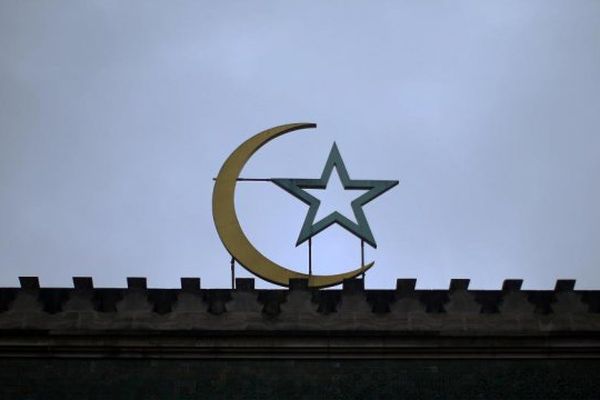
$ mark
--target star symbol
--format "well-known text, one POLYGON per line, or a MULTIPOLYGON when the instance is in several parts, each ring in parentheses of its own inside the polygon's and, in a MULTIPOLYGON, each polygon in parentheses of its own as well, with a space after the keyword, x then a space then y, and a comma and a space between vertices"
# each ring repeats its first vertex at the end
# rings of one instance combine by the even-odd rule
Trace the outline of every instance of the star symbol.
POLYGON ((377 247, 376 242, 364 213, 362 207, 374 199, 398 184, 398 180, 360 180, 350 179, 342 158, 337 146, 334 142, 322 173, 320 179, 303 179, 273 178, 271 181, 309 206, 309 209, 296 244, 297 246, 319 233, 334 223, 338 224, 373 247, 377 247), (321 201, 303 189, 325 189, 335 168, 345 190, 365 190, 367 191, 352 201, 351 205, 355 218, 356 223, 337 211, 331 213, 315 223, 315 220, 321 201))

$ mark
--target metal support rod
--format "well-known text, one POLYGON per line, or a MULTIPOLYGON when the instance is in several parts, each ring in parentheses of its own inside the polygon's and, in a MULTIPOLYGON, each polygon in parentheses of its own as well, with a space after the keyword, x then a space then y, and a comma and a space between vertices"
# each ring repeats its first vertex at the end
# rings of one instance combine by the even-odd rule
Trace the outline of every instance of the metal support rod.
MULTIPOLYGON (((365 263, 364 248, 364 240, 361 239, 361 267, 364 267, 365 263)), ((362 276, 363 281, 365 277, 365 273, 363 271, 362 276)))
POLYGON ((231 285, 232 289, 235 289, 235 259, 233 256, 231 259, 230 265, 231 263, 231 285))
POLYGON ((308 240, 308 259, 309 275, 312 275, 312 240, 310 237, 308 240))

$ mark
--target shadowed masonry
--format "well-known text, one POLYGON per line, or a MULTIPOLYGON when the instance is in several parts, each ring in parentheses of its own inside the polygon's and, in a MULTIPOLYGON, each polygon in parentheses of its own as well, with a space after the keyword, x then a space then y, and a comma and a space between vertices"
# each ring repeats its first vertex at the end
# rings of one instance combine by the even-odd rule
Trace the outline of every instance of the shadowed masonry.
POLYGON ((398 280, 396 290, 365 290, 362 280, 346 280, 341 290, 310 290, 305 279, 292 280, 289 290, 254 289, 254 279, 238 279, 236 289, 202 289, 198 278, 181 278, 181 289, 147 289, 145 278, 128 278, 128 288, 94 288, 91 278, 74 278, 74 288, 40 288, 37 278, 21 278, 21 288, 0 288, 0 353, 2 369, 0 393, 3 399, 32 398, 133 398, 137 395, 185 398, 318 398, 344 395, 350 398, 375 398, 402 394, 420 398, 465 398, 481 396, 488 398, 594 398, 600 387, 600 291, 574 291, 575 281, 558 280, 554 290, 537 291, 521 290, 521 280, 505 280, 502 290, 468 290, 469 280, 451 280, 449 290, 415 290, 415 280, 398 280))

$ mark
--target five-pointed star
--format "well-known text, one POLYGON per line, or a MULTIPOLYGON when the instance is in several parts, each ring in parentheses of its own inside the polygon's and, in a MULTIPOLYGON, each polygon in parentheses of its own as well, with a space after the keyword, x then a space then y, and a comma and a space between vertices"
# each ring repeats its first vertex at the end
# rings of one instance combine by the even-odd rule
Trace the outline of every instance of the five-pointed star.
POLYGON ((325 229, 334 223, 338 224, 373 247, 377 247, 376 243, 362 208, 366 204, 399 183, 397 180, 354 180, 350 178, 336 144, 334 142, 320 179, 301 179, 273 178, 271 181, 308 205, 309 209, 296 244, 297 246, 325 229), (334 167, 335 167, 345 190, 366 190, 366 192, 355 199, 351 203, 356 223, 336 211, 315 223, 315 219, 321 201, 303 189, 325 189, 328 183, 334 167))

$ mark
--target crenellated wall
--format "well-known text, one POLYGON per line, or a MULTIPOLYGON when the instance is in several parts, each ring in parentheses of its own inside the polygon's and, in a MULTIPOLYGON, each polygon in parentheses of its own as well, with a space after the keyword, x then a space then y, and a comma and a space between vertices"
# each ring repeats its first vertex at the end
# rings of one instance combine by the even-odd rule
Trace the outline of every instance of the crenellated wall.
POLYGON ((91 278, 75 277, 73 288, 41 288, 36 277, 20 277, 21 288, 0 288, 0 354, 18 354, 23 351, 43 351, 50 354, 74 354, 71 348, 83 340, 94 355, 117 350, 123 356, 145 356, 180 355, 185 348, 187 356, 208 357, 244 357, 248 355, 271 357, 274 342, 281 357, 307 356, 306 349, 311 348, 311 357, 334 353, 346 357, 359 357, 373 351, 387 357, 445 356, 449 357, 512 356, 598 356, 600 327, 600 291, 577 291, 573 280, 558 280, 554 290, 521 290, 522 280, 506 280, 501 290, 469 290, 469 279, 452 279, 448 290, 415 290, 415 279, 398 279, 396 290, 365 290, 360 279, 344 281, 342 290, 310 290, 306 280, 293 280, 286 290, 254 289, 254 279, 236 279, 236 289, 201 289, 200 278, 181 278, 181 289, 148 289, 145 278, 127 278, 128 288, 95 288, 91 278), (154 335, 165 342, 159 355, 145 339, 154 335), (35 344, 22 342, 23 331, 36 340, 35 344), (89 340, 92 334, 102 337, 95 342, 89 340))
POLYGON ((20 277, 21 288, 0 288, 0 330, 15 329, 126 330, 146 329, 151 330, 325 330, 389 331, 513 332, 600 331, 600 291, 574 291, 575 280, 557 280, 554 290, 521 290, 522 280, 505 280, 501 290, 469 290, 469 279, 452 279, 448 290, 415 290, 416 279, 397 279, 396 290, 365 290, 361 279, 344 281, 342 290, 315 290, 307 288, 307 280, 292 280, 289 289, 254 289, 254 279, 236 278, 236 289, 201 289, 200 278, 181 278, 181 289, 148 289, 145 278, 127 278, 127 288, 95 288, 91 277, 73 277, 73 288, 40 288, 38 277, 20 277))
POLYGON ((36 277, 21 277, 21 288, 0 288, 0 399, 197 399, 432 398, 564 399, 569 398, 597 398, 600 388, 600 291, 574 290, 575 280, 557 280, 554 290, 521 290, 522 280, 506 280, 501 290, 469 290, 469 279, 452 279, 447 290, 415 290, 415 279, 399 279, 395 290, 365 290, 363 280, 347 280, 339 290, 309 290, 306 280, 292 280, 289 290, 255 289, 253 279, 236 279, 236 289, 201 289, 200 278, 181 278, 181 289, 148 289, 145 278, 127 278, 127 288, 95 288, 91 278, 73 277, 74 288, 41 288, 36 277))

